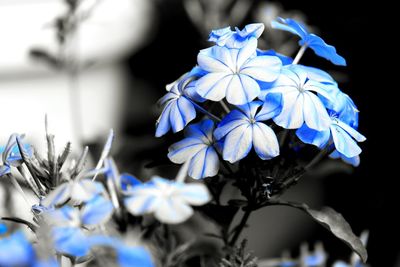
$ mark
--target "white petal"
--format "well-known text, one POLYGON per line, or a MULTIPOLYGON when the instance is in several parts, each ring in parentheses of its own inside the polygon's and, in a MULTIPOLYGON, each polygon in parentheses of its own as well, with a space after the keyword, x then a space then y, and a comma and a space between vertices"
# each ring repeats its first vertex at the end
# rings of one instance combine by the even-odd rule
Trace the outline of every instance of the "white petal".
POLYGON ((304 105, 303 109, 304 117, 305 122, 309 128, 314 129, 318 131, 323 131, 328 130, 331 124, 331 120, 328 114, 326 109, 319 98, 311 92, 303 92, 304 100, 304 105))
POLYGON ((204 76, 197 81, 196 86, 196 91, 200 96, 213 101, 220 101, 225 97, 227 88, 229 85, 233 76, 234 75, 223 73, 209 73, 204 76))
POLYGON ((331 131, 336 150, 348 158, 352 158, 358 155, 362 152, 361 148, 357 145, 356 141, 353 140, 347 132, 342 129, 342 128, 332 124, 331 131))
POLYGON ((172 162, 179 164, 181 164, 185 162, 191 158, 195 155, 202 149, 206 147, 206 146, 202 141, 202 140, 195 138, 186 138, 170 146, 168 150, 169 150, 168 157, 172 162))
POLYGON ((200 183, 193 183, 189 184, 185 184, 182 186, 177 188, 174 194, 178 195, 189 204, 192 205, 203 205, 210 201, 211 199, 210 193, 205 185, 200 183))
POLYGON ((176 197, 171 197, 167 199, 163 199, 163 200, 159 202, 157 208, 155 212, 155 217, 161 222, 171 224, 176 224, 181 223, 185 221, 190 217, 191 217, 193 213, 193 209, 188 205, 187 205, 183 199, 175 196, 176 197))
POLYGON ((252 127, 248 124, 236 128, 227 135, 225 141, 224 140, 223 157, 224 159, 232 163, 233 163, 243 158, 248 154, 251 149, 252 145, 252 127))
POLYGON ((230 83, 227 89, 226 94, 226 98, 228 102, 234 105, 242 105, 247 103, 253 100, 258 96, 260 92, 260 88, 258 84, 255 80, 250 77, 246 75, 239 74, 237 75, 233 75, 230 83))
POLYGON ((226 56, 230 56, 228 48, 215 46, 210 48, 202 50, 201 50, 197 57, 197 60, 200 67, 204 70, 210 72, 230 72, 230 69, 222 60, 227 57, 224 57, 221 55, 226 54, 228 55, 226 56))
POLYGON ((259 56, 252 59, 245 64, 239 72, 243 74, 246 74, 255 79, 266 82, 271 82, 277 79, 280 73, 281 68, 282 64, 281 60, 277 57, 273 56, 259 56))
POLYGON ((303 112, 303 95, 295 91, 290 92, 283 95, 283 107, 281 113, 273 119, 275 123, 284 128, 289 129, 296 129, 301 127, 304 121, 303 112))
POLYGON ((253 145, 256 152, 261 159, 270 159, 279 155, 279 144, 276 136, 273 130, 269 127, 263 123, 255 123, 253 127, 253 145))
POLYGON ((215 176, 218 172, 219 168, 219 160, 218 156, 216 152, 212 146, 204 146, 191 160, 189 167, 189 173, 188 171, 189 176, 195 179, 199 179, 207 177, 215 176))
POLYGON ((255 55, 257 46, 257 39, 255 38, 250 38, 250 39, 246 45, 242 48, 239 51, 236 61, 236 68, 239 69, 241 68, 244 63, 254 55, 255 55))

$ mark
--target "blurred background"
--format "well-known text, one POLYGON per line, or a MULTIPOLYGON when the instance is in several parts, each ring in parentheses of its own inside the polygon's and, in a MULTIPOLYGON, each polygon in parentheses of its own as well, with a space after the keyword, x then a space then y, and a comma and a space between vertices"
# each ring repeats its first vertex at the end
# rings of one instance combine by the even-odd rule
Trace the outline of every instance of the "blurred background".
MULTIPOLYGON (((156 102, 165 92, 165 85, 175 80, 195 65, 198 51, 210 45, 206 40, 210 30, 229 25, 241 27, 250 22, 264 22, 267 27, 260 41, 261 48, 273 48, 292 57, 297 51, 296 39, 268 27, 269 22, 278 16, 295 18, 305 22, 328 43, 335 46, 339 54, 347 59, 347 68, 337 67, 307 51, 300 63, 318 67, 331 73, 339 83, 342 90, 350 95, 360 110, 360 130, 368 139, 362 145, 361 166, 355 169, 333 161, 324 163, 284 196, 287 200, 302 201, 317 209, 327 204, 342 213, 357 234, 367 228, 370 232, 368 247, 371 267, 400 266, 399 248, 400 226, 396 181, 398 177, 390 160, 399 157, 388 154, 396 151, 388 139, 397 135, 385 125, 392 107, 385 96, 376 94, 391 88, 385 74, 385 62, 392 52, 379 37, 378 22, 383 19, 383 2, 351 6, 344 0, 324 2, 317 1, 207 0, 86 0, 73 11, 83 18, 72 35, 73 43, 66 43, 59 31, 70 33, 61 23, 71 10, 71 1, 53 0, 0 0, 0 107, 2 111, 0 134, 0 142, 4 145, 11 132, 26 133, 29 140, 39 148, 44 148, 44 115, 48 115, 51 132, 56 135, 56 144, 60 150, 69 139, 76 151, 87 144, 95 154, 111 127, 117 132, 114 153, 121 170, 147 177, 155 173, 172 178, 177 168, 169 166, 166 156, 168 145, 181 137, 169 135, 160 139, 154 138, 154 128, 158 113, 156 102), (380 49, 384 49, 384 56, 380 56, 380 49), (149 169, 149 163, 158 167, 149 169)), ((296 254, 302 241, 312 244, 321 239, 332 258, 346 259, 350 253, 348 248, 300 212, 284 208, 269 208, 251 215, 251 228, 244 233, 249 236, 249 247, 259 258, 279 256, 285 248, 296 254)), ((7 193, 1 187, 0 198, 7 193)), ((0 208, 0 215, 10 212, 0 208)))

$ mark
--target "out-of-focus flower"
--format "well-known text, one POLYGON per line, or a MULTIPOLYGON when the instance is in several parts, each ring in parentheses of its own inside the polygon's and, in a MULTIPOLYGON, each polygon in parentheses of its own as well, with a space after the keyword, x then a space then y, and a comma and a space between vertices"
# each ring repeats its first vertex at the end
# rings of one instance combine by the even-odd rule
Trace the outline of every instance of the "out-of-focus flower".
POLYGON ((300 65, 289 65, 283 67, 282 72, 276 81, 269 85, 269 87, 262 93, 266 95, 273 93, 278 93, 282 94, 282 112, 273 119, 275 123, 284 128, 291 129, 296 129, 301 127, 305 123, 309 128, 317 130, 327 130, 330 125, 330 119, 327 111, 320 99, 314 92, 323 95, 326 99, 333 100, 325 88, 331 86, 311 79, 308 76, 306 71, 300 65))
POLYGON ((335 47, 332 46, 325 43, 323 39, 316 35, 308 32, 306 26, 301 23, 289 18, 285 19, 279 18, 276 20, 271 22, 271 26, 276 29, 287 31, 299 36, 301 38, 298 45, 309 47, 314 50, 317 55, 326 59, 337 65, 341 65, 345 66, 346 62, 344 58, 337 54, 335 47))
POLYGON ((156 137, 159 137, 167 133, 171 128, 174 133, 180 131, 191 121, 196 117, 196 112, 195 107, 191 101, 189 97, 190 95, 185 92, 186 87, 189 85, 194 75, 193 72, 184 75, 176 81, 171 84, 167 85, 167 89, 168 93, 159 100, 160 105, 164 106, 163 110, 160 116, 157 121, 156 128, 156 137))
POLYGON ((265 27, 263 23, 252 23, 254 24, 249 24, 244 27, 242 31, 237 28, 237 26, 233 32, 229 26, 221 29, 214 30, 210 33, 208 41, 216 43, 219 46, 225 46, 228 48, 237 48, 239 49, 245 46, 251 38, 259 38, 263 32, 265 27))
POLYGON ((185 130, 185 138, 182 140, 170 146, 168 156, 171 161, 175 163, 180 164, 190 161, 188 175, 195 179, 199 179, 217 175, 219 168, 219 160, 215 145, 215 141, 213 136, 214 124, 213 120, 202 120, 204 121, 188 126, 185 130))
POLYGON ((31 266, 35 261, 36 256, 33 248, 30 242, 26 238, 22 232, 16 232, 6 237, 0 238, 0 266, 31 266))
POLYGON ((44 218, 46 218, 48 223, 52 226, 52 236, 55 248, 58 252, 78 257, 84 256, 88 254, 91 248, 90 244, 87 240, 87 236, 81 227, 84 226, 97 226, 106 223, 111 217, 113 210, 112 202, 100 196, 96 196, 84 205, 80 210, 67 206, 44 213, 44 218))
POLYGON ((234 110, 227 114, 218 126, 214 134, 218 140, 225 137, 223 148, 223 158, 229 162, 233 163, 245 157, 250 151, 253 146, 258 156, 262 159, 270 159, 279 155, 279 144, 276 136, 273 130, 264 123, 261 122, 272 118, 280 113, 280 95, 276 95, 276 99, 266 102, 261 110, 257 112, 258 108, 264 104, 260 101, 254 101, 239 107, 241 110, 234 110))
POLYGON ((221 101, 225 96, 229 103, 236 105, 243 105, 255 99, 260 94, 260 87, 256 81, 269 82, 274 81, 279 75, 282 64, 280 58, 273 56, 256 56, 257 42, 256 38, 250 38, 247 44, 240 49, 230 49, 226 47, 214 46, 210 48, 201 50, 197 57, 198 61, 199 67, 203 69, 209 73, 200 78, 196 83, 196 90, 199 95, 207 99, 214 101, 221 101))
POLYGON ((156 176, 150 182, 134 187, 130 192, 130 197, 125 199, 125 205, 128 211, 134 215, 141 215, 151 213, 161 222, 171 224, 176 224, 181 223, 188 219, 193 213, 192 205, 203 205, 209 201, 210 201, 210 195, 205 185, 199 183, 189 184, 167 180, 156 176))
POLYGON ((98 182, 87 179, 80 179, 76 180, 67 182, 60 185, 48 194, 46 198, 43 199, 41 204, 46 207, 50 207, 56 205, 61 204, 65 202, 69 199, 80 202, 84 202, 88 201, 92 199, 96 196, 104 192, 104 188, 102 184, 98 182))

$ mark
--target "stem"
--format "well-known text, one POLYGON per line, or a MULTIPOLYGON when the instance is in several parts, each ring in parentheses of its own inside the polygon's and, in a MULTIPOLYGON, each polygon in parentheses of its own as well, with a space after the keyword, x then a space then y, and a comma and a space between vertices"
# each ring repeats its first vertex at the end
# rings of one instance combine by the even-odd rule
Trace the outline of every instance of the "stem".
POLYGON ((308 46, 307 44, 304 44, 300 49, 294 59, 292 63, 294 65, 298 64, 298 63, 302 57, 308 46))
POLYGON ((221 122, 221 119, 211 113, 207 111, 199 105, 193 101, 190 102, 195 106, 196 110, 197 109, 201 112, 209 117, 214 120, 218 122, 221 122))
POLYGON ((241 233, 246 225, 247 222, 253 209, 249 207, 248 206, 245 210, 245 212, 240 222, 237 227, 236 227, 234 236, 232 238, 229 243, 230 246, 234 246, 241 233))
POLYGON ((223 100, 219 101, 219 102, 226 113, 229 113, 230 111, 229 107, 225 104, 224 100, 223 100))
POLYGON ((10 178, 10 179, 12 183, 16 188, 22 196, 24 199, 29 208, 31 208, 33 205, 28 199, 27 195, 25 193, 19 184, 15 177, 9 174, 6 175, 10 178))

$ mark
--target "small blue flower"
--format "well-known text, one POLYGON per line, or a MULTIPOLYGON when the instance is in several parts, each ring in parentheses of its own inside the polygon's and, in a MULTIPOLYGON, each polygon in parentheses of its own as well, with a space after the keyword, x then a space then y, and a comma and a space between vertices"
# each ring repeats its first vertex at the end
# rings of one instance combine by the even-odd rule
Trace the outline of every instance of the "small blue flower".
POLYGON ((318 131, 311 129, 306 125, 305 125, 296 131, 297 136, 305 143, 312 144, 321 148, 325 147, 330 141, 332 141, 338 153, 346 158, 350 159, 356 157, 360 154, 362 150, 357 144, 357 142, 362 142, 367 139, 353 128, 338 119, 335 114, 332 114, 330 126, 328 130, 318 131))
POLYGON ((81 229, 77 227, 54 227, 52 230, 52 235, 55 248, 57 252, 68 255, 78 257, 86 256, 90 251, 91 247, 87 240, 87 236, 83 233, 81 229))
POLYGON ((170 181, 156 176, 150 182, 134 187, 129 193, 129 197, 125 199, 125 205, 128 211, 134 215, 141 215, 150 213, 154 213, 155 218, 164 223, 173 224, 181 223, 188 219, 193 213, 192 205, 203 205, 210 201, 210 195, 206 186, 199 183, 185 184, 181 182, 170 181))
MULTIPOLYGON (((0 165, 0 177, 10 173, 11 171, 11 167, 17 167, 21 165, 22 163, 22 157, 19 150, 17 143, 17 137, 21 140, 22 140, 24 136, 23 135, 15 134, 15 133, 10 136, 8 141, 4 149, 0 148, 0 150, 2 153, 2 165, 0 165)), ((33 151, 30 145, 26 144, 24 145, 25 149, 29 156, 33 155, 33 151)))
POLYGON ((326 84, 310 79, 307 72, 299 65, 290 65, 282 67, 282 72, 276 81, 271 84, 269 89, 264 90, 263 94, 267 95, 271 93, 278 93, 282 94, 282 112, 273 119, 275 123, 284 128, 289 129, 298 129, 305 123, 309 128, 322 131, 328 129, 331 123, 330 118, 327 111, 319 97, 315 94, 313 92, 317 93, 332 101, 331 97, 327 91, 326 87, 333 86, 330 84, 326 84))
POLYGON ((225 137, 223 148, 223 159, 233 163, 247 156, 253 146, 260 159, 270 159, 279 155, 279 144, 276 136, 273 130, 264 123, 260 122, 272 118, 280 112, 281 95, 276 95, 276 99, 271 99, 275 101, 269 101, 264 104, 260 101, 254 101, 239 107, 241 110, 234 110, 227 114, 218 126, 214 133, 215 137, 219 140, 225 137), (257 111, 261 105, 263 105, 262 109, 258 112, 257 111))
POLYGON ((168 156, 171 161, 178 164, 181 164, 189 160, 189 176, 195 179, 199 179, 217 175, 219 168, 219 159, 215 146, 214 148, 215 142, 213 137, 214 123, 210 120, 204 120, 200 122, 189 126, 185 130, 185 138, 182 140, 170 146, 168 156))
POLYGON ((279 75, 282 64, 279 58, 274 56, 256 56, 257 40, 251 37, 247 44, 240 49, 230 49, 225 47, 215 46, 200 51, 197 58, 200 69, 201 68, 209 73, 200 78, 196 83, 196 90, 199 95, 207 99, 214 101, 219 101, 226 97, 227 101, 234 105, 243 105, 255 99, 260 94, 260 87, 256 81, 269 82, 274 81, 279 75))
POLYGON ((306 26, 301 23, 289 18, 285 19, 279 18, 271 23, 272 28, 278 29, 290 32, 300 37, 299 45, 302 46, 304 45, 314 50, 317 55, 326 59, 337 65, 345 66, 346 62, 344 58, 337 54, 335 47, 332 46, 325 43, 323 39, 316 35, 308 32, 306 26))
POLYGON ((210 33, 208 41, 214 42, 219 46, 225 46, 228 48, 241 48, 246 45, 251 38, 259 38, 263 32, 265 27, 263 23, 252 23, 254 24, 249 24, 244 27, 242 31, 235 27, 235 31, 231 31, 231 29, 229 26, 221 29, 214 30, 210 33))
POLYGON ((35 260, 35 253, 33 248, 30 242, 26 238, 22 232, 16 232, 4 238, 0 238, 0 266, 30 266, 35 260))
POLYGON ((190 87, 192 88, 187 94, 186 88, 190 83, 194 76, 193 70, 191 73, 187 73, 173 83, 167 86, 168 93, 159 100, 159 104, 164 107, 162 112, 160 116, 157 121, 156 128, 156 137, 159 137, 167 133, 171 128, 174 133, 180 131, 191 121, 196 117, 196 112, 195 107, 190 98, 190 94, 189 93, 193 94, 193 86, 190 87))
POLYGON ((71 199, 80 202, 86 202, 90 200, 96 196, 104 192, 104 186, 99 182, 93 181, 89 179, 81 179, 67 182, 60 185, 48 194, 40 203, 45 207, 50 207, 64 203, 70 198, 71 199))

